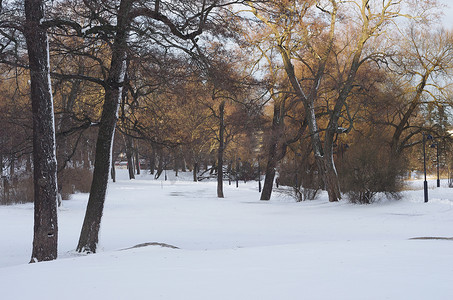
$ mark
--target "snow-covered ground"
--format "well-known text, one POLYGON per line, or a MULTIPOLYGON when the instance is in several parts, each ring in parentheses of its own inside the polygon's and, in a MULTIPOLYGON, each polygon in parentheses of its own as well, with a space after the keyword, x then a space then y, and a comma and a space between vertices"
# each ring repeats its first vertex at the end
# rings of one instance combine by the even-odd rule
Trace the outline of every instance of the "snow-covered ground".
POLYGON ((225 199, 216 199, 216 186, 214 182, 192 182, 172 177, 168 181, 154 180, 148 174, 131 181, 124 179, 125 173, 120 173, 123 179, 110 184, 100 238, 99 253, 87 256, 74 253, 84 215, 88 194, 76 194, 59 209, 59 260, 28 265, 31 254, 33 208, 31 204, 0 207, 0 299, 7 299, 258 299, 453 299, 453 240, 409 240, 415 237, 453 237, 453 190, 445 187, 429 189, 429 203, 423 203, 423 190, 406 191, 401 201, 383 201, 370 205, 353 205, 344 201, 329 203, 324 193, 317 200, 297 203, 283 194, 275 193, 269 202, 260 201, 256 182, 241 183, 238 189, 225 183, 225 199), (135 245, 149 242, 167 243, 180 249, 174 249, 155 246, 127 249, 135 245))

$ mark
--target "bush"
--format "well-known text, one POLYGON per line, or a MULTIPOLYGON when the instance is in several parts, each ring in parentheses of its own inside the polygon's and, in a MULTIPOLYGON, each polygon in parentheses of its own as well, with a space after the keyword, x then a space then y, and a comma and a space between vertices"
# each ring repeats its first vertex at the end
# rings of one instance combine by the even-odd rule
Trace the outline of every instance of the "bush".
MULTIPOLYGON (((34 201, 34 185, 32 175, 28 172, 23 172, 13 175, 15 176, 2 176, 0 184, 0 205, 5 205, 29 203, 34 201)), ((58 181, 59 191, 63 200, 68 200, 71 194, 78 192, 87 193, 90 191, 92 176, 92 171, 85 168, 68 168, 59 174, 58 181)))
POLYGON ((400 197, 400 192, 403 186, 403 176, 405 169, 403 160, 396 157, 392 156, 389 150, 381 140, 361 139, 355 143, 345 152, 339 168, 339 173, 343 191, 347 194, 349 201, 353 203, 366 204, 372 203, 378 193, 383 193, 388 197, 396 199, 400 197))
POLYGON ((71 194, 78 192, 83 193, 88 193, 90 190, 92 179, 92 170, 85 168, 68 168, 59 173, 58 180, 59 191, 63 200, 68 200, 71 194))
POLYGON ((33 202, 34 196, 33 180, 31 175, 27 174, 21 176, 15 175, 12 177, 8 176, 4 176, 1 178, 0 189, 0 205, 22 204, 25 203, 33 202))
POLYGON ((278 169, 279 176, 278 179, 280 185, 292 187, 292 196, 297 202, 309 200, 314 200, 321 189, 320 178, 319 178, 316 166, 314 162, 314 158, 305 151, 302 155, 298 156, 296 160, 292 157, 281 162, 278 169))

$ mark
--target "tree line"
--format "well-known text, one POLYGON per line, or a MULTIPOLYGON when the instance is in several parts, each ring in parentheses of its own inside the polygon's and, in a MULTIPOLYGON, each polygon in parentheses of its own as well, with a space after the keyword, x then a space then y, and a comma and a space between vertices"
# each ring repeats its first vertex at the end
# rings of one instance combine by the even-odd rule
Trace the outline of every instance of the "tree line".
POLYGON ((144 162, 157 179, 168 168, 192 171, 194 181, 210 176, 217 177, 217 196, 224 197, 223 180, 259 180, 265 175, 260 200, 270 200, 275 183, 291 186, 298 201, 314 198, 319 190, 326 190, 332 203, 346 195, 353 202, 370 203, 379 191, 396 197, 406 172, 419 168, 423 133, 431 136, 441 155, 441 169, 449 169, 451 90, 450 78, 453 65, 452 32, 435 23, 441 7, 436 1, 418 1, 416 5, 408 5, 410 1, 311 1, 289 0, 271 1, 205 0, 188 1, 88 0, 57 0, 0 1, 1 120, 0 151, 2 203, 35 201, 35 223, 32 262, 56 259, 58 239, 57 208, 59 201, 77 190, 90 193, 77 251, 95 253, 109 176, 115 178, 114 162, 125 156, 131 180, 144 162))

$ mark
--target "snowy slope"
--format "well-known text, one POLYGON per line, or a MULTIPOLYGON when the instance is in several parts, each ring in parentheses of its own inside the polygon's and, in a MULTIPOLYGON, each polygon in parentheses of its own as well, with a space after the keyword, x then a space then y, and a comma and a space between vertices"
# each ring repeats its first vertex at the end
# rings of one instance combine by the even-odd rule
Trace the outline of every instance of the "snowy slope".
POLYGON ((125 299, 453 299, 453 240, 409 240, 409 238, 430 236, 453 237, 453 190, 445 187, 430 190, 430 203, 423 203, 423 190, 406 191, 403 199, 398 201, 383 201, 370 205, 353 205, 346 202, 329 203, 325 194, 315 201, 296 203, 283 194, 274 194, 271 202, 260 202, 256 183, 240 184, 239 189, 225 184, 225 199, 216 199, 216 187, 214 182, 197 183, 173 178, 169 181, 155 180, 145 175, 136 180, 120 180, 116 183, 110 183, 101 232, 99 254, 85 256, 74 253, 81 227, 88 195, 78 194, 64 203, 59 212, 60 239, 59 244, 59 260, 51 262, 28 264, 31 253, 33 209, 31 205, 0 207, 0 276, 1 299, 125 299), (166 243, 181 248, 175 249, 152 246, 122 250, 146 242, 166 243))

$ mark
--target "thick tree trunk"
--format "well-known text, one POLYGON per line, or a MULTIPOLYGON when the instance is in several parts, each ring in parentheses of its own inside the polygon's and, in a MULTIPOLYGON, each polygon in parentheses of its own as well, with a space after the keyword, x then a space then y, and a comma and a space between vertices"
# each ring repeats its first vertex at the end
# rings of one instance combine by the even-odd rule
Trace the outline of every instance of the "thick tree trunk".
POLYGON ((260 200, 270 200, 272 192, 273 184, 275 176, 276 170, 276 163, 275 156, 272 156, 272 154, 269 154, 268 162, 267 163, 266 167, 265 178, 261 195, 260 200))
POLYGON ((121 99, 124 80, 126 72, 126 58, 127 40, 129 21, 128 15, 132 5, 132 0, 121 0, 117 18, 116 35, 112 47, 112 56, 109 76, 108 76, 103 107, 96 146, 95 161, 93 177, 86 213, 82 228, 77 250, 79 252, 95 253, 97 248, 100 227, 103 211, 110 169, 111 159, 111 151, 117 119, 118 110, 121 99))
POLYGON ((270 140, 269 146, 267 163, 265 173, 265 178, 260 200, 270 200, 276 171, 277 163, 279 159, 277 156, 277 152, 279 141, 280 135, 282 130, 283 122, 283 117, 281 113, 282 109, 281 104, 277 103, 274 103, 274 109, 270 140))
POLYGON ((341 199, 341 194, 339 181, 337 172, 335 166, 332 153, 326 153, 324 157, 322 162, 323 164, 322 168, 322 172, 326 190, 328 193, 329 198, 329 202, 335 202, 341 199))
POLYGON ((26 17, 25 31, 29 60, 31 84, 31 96, 33 119, 33 156, 34 178, 34 232, 31 262, 54 260, 57 256, 58 234, 57 211, 57 188, 54 119, 50 77, 47 32, 39 25, 44 16, 44 0, 24 0, 26 17))
POLYGON ((217 178, 217 194, 218 198, 224 198, 223 189, 223 164, 224 142, 224 115, 225 101, 222 101, 220 105, 219 106, 219 138, 218 159, 218 164, 217 169, 218 167, 217 178))

